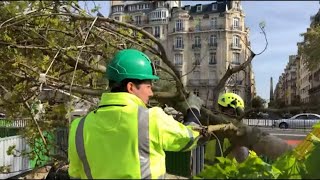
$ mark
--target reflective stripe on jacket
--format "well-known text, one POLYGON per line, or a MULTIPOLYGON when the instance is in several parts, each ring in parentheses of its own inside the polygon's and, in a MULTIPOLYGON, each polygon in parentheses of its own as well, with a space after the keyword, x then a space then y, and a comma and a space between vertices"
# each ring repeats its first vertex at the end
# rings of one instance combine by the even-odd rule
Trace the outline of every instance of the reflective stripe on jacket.
POLYGON ((194 148, 199 137, 199 133, 186 126, 174 120, 172 116, 167 115, 162 109, 158 107, 147 109, 143 101, 136 96, 128 93, 103 93, 100 104, 100 108, 95 112, 90 112, 85 118, 81 118, 76 119, 71 123, 69 135, 69 143, 68 154, 70 163, 69 166, 69 176, 75 178, 91 178, 95 179, 104 178, 131 178, 135 179, 152 178, 163 178, 166 172, 165 165, 165 151, 185 151, 194 148))

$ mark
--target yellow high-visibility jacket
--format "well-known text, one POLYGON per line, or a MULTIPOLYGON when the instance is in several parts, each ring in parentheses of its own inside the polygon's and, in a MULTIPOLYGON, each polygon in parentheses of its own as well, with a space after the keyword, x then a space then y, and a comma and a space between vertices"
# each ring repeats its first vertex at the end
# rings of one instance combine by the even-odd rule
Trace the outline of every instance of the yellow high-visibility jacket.
POLYGON ((200 137, 199 133, 173 119, 173 117, 168 115, 160 108, 156 107, 148 109, 140 98, 134 95, 127 93, 104 93, 101 98, 99 108, 95 111, 88 113, 86 117, 75 119, 71 124, 69 134, 69 140, 68 155, 70 163, 68 172, 71 178, 80 178, 84 179, 89 178, 97 179, 110 178, 131 178, 135 179, 148 178, 163 178, 166 172, 165 163, 165 151, 185 151, 193 149, 200 137))

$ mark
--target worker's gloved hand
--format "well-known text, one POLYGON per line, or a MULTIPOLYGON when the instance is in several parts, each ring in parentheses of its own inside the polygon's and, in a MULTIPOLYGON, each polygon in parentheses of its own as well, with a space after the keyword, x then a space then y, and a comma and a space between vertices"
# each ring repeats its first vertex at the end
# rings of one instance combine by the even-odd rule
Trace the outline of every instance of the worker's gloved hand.
POLYGON ((224 131, 231 130, 238 131, 238 128, 233 124, 232 123, 228 123, 228 125, 227 123, 223 129, 224 131))
POLYGON ((199 97, 192 93, 190 93, 187 99, 187 101, 182 101, 184 102, 179 103, 182 107, 185 112, 189 109, 192 108, 196 109, 200 112, 201 107, 204 103, 204 101, 199 97))
POLYGON ((167 106, 163 109, 166 114, 171 115, 176 115, 180 113, 172 107, 169 107, 167 106))

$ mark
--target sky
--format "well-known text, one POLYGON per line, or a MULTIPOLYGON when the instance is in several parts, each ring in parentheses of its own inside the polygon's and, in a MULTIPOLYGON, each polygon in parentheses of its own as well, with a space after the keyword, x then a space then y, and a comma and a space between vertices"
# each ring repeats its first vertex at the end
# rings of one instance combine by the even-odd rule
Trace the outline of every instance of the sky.
MULTIPOLYGON (((289 55, 293 55, 297 54, 297 43, 303 41, 303 37, 299 34, 306 32, 306 30, 310 25, 310 16, 315 15, 318 11, 320 7, 320 1, 242 1, 242 7, 246 16, 245 19, 245 26, 251 30, 249 36, 251 43, 251 48, 256 54, 260 52, 264 49, 265 45, 264 37, 259 27, 259 23, 263 21, 265 22, 266 26, 265 28, 269 45, 266 51, 262 54, 254 58, 252 62, 256 85, 257 94, 264 99, 269 100, 270 88, 270 78, 273 77, 273 89, 275 87, 280 75, 284 72, 285 67, 289 60, 289 55)), ((110 1, 95 1, 95 4, 102 6, 100 12, 105 16, 109 15, 110 1)), ((212 3, 209 1, 183 1, 181 5, 190 5, 212 3)), ((92 7, 92 2, 87 1, 82 3, 83 5, 87 4, 88 8, 92 7)))

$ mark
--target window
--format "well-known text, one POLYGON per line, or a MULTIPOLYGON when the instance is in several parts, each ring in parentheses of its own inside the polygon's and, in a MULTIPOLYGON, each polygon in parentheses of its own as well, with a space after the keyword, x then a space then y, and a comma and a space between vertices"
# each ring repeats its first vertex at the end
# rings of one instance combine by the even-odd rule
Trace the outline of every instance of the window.
POLYGON ((240 47, 240 40, 239 36, 233 36, 233 47, 240 47))
POLYGON ((136 24, 140 25, 141 23, 141 16, 135 16, 135 20, 136 24))
POLYGON ((164 6, 164 2, 163 1, 159 1, 158 3, 158 7, 163 7, 164 6))
POLYGON ((119 17, 117 16, 113 18, 116 20, 119 21, 119 17))
POLYGON ((209 41, 209 45, 212 46, 216 45, 217 43, 217 36, 215 35, 210 35, 209 41))
POLYGON ((194 65, 200 65, 200 60, 201 56, 200 58, 200 53, 195 53, 194 56, 194 60, 195 60, 193 64, 194 65))
POLYGON ((201 44, 201 40, 200 36, 195 36, 195 40, 194 38, 195 42, 194 42, 196 47, 199 47, 201 44))
POLYGON ((153 61, 153 62, 155 66, 154 66, 157 72, 158 71, 160 70, 156 65, 160 66, 161 63, 160 60, 157 59, 153 61))
POLYGON ((181 54, 175 54, 174 61, 174 65, 183 65, 183 61, 182 58, 183 60, 183 55, 181 54))
POLYGON ((233 18, 233 29, 237 29, 241 26, 239 26, 239 20, 240 22, 239 18, 233 18))
POLYGON ((200 31, 201 29, 201 19, 199 18, 198 17, 195 21, 195 29, 196 31, 200 31))
POLYGON ((160 65, 160 60, 156 59, 155 61, 154 59, 154 64, 156 65, 160 65))
POLYGON ((232 92, 236 94, 239 94, 239 91, 235 89, 233 89, 232 92))
POLYGON ((198 5, 197 8, 197 12, 201 12, 202 10, 202 5, 198 5))
POLYGON ((145 9, 149 9, 150 8, 150 4, 145 4, 145 9))
POLYGON ((195 88, 193 91, 194 94, 198 96, 200 95, 199 89, 195 88))
POLYGON ((217 26, 217 17, 213 17, 213 19, 212 17, 210 22, 211 28, 216 28, 217 26))
POLYGON ((129 11, 135 11, 136 9, 136 5, 131 5, 128 7, 129 11))
POLYGON ((177 31, 181 31, 183 28, 183 23, 181 19, 180 19, 176 21, 176 28, 175 26, 176 30, 177 31))
POLYGON ((295 118, 296 119, 307 119, 307 115, 300 115, 295 118))
POLYGON ((212 10, 217 10, 217 4, 215 3, 213 4, 212 5, 212 10))
POLYGON ((209 65, 212 65, 217 63, 216 60, 216 53, 210 52, 209 57, 209 65))
POLYGON ((176 45, 175 43, 176 46, 174 47, 179 48, 183 48, 183 38, 181 37, 176 37, 176 45))
POLYGON ((314 115, 308 115, 308 119, 318 119, 316 120, 320 119, 320 118, 314 115))
POLYGON ((241 8, 239 4, 240 3, 235 3, 235 6, 236 10, 241 10, 241 8))
POLYGON ((240 64, 240 53, 233 53, 232 65, 233 64, 241 65, 240 64))
POLYGON ((157 38, 161 37, 160 36, 160 26, 155 26, 154 29, 154 36, 157 38))
POLYGON ((123 11, 123 6, 113 6, 112 9, 113 12, 119 12, 123 11))
POLYGON ((200 71, 198 70, 194 70, 193 73, 193 78, 196 79, 200 79, 200 71))

